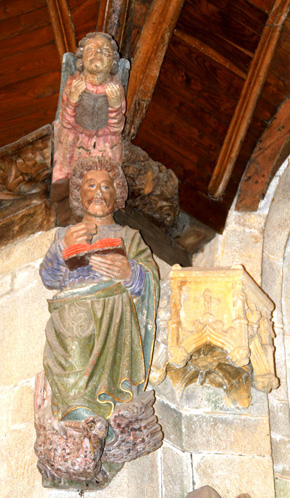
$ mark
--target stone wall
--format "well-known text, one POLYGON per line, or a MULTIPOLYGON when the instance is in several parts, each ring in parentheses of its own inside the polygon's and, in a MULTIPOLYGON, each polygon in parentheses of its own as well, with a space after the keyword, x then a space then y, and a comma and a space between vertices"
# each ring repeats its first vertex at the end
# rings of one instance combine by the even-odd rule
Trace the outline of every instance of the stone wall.
MULTIPOLYGON (((168 378, 157 389, 156 410, 165 434, 163 448, 151 455, 127 464, 107 488, 99 492, 84 492, 88 496, 129 498, 139 496, 151 498, 185 498, 188 492, 206 484, 211 485, 225 498, 235 498, 240 492, 247 492, 254 498, 290 498, 289 386, 290 382, 289 362, 290 350, 289 314, 290 276, 289 213, 290 170, 285 163, 273 182, 267 198, 261 205, 257 213, 237 213, 232 209, 223 235, 218 236, 192 261, 195 266, 229 266, 240 262, 276 303, 274 318, 276 335, 276 367, 281 386, 268 396, 252 389, 253 400, 249 409, 237 409, 227 405, 222 390, 206 387, 191 386, 185 392, 182 400, 178 400, 168 378), (272 455, 274 459, 276 494, 274 490, 272 455)), ((3 498, 26 497, 72 498, 78 496, 77 492, 42 489, 40 476, 36 468, 36 458, 34 454, 33 399, 34 377, 42 368, 42 355, 44 344, 44 328, 49 315, 46 301, 53 293, 44 288, 38 276, 39 264, 53 236, 53 230, 32 236, 0 251, 0 278, 1 354, 0 399, 1 424, 0 435, 0 461, 1 491, 3 498)), ((168 268, 163 264, 163 273, 168 268)))
POLYGON ((193 259, 193 266, 228 266, 238 263, 243 264, 250 274, 275 303, 275 310, 273 316, 275 335, 274 343, 275 347, 275 360, 276 372, 280 382, 279 388, 271 392, 268 397, 270 413, 270 422, 272 453, 274 462, 276 497, 281 498, 290 498, 290 424, 289 420, 290 368, 290 314, 290 245, 289 241, 290 231, 290 205, 289 201, 290 181, 290 167, 288 159, 282 166, 270 185, 266 197, 261 203, 256 213, 240 213, 235 211, 233 207, 229 215, 223 235, 218 235, 205 248, 203 252, 196 255, 193 259))

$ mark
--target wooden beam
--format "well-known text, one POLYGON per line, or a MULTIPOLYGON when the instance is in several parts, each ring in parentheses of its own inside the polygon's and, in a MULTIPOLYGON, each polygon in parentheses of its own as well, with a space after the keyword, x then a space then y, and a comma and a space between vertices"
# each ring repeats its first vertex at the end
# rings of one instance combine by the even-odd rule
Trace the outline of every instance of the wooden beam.
POLYGON ((287 98, 281 106, 268 127, 263 134, 255 149, 241 184, 239 193, 235 209, 239 211, 254 211, 258 209, 260 200, 266 192, 271 180, 282 163, 290 153, 290 137, 289 133, 290 125, 290 98, 287 98))
POLYGON ((131 228, 138 229, 146 243, 151 249, 154 254, 164 261, 171 265, 175 264, 179 264, 183 266, 191 266, 192 254, 167 234, 157 225, 148 218, 142 213, 131 207, 127 206, 126 208, 118 211, 114 214, 115 221, 121 225, 129 225, 131 228))
POLYGON ((74 31, 67 2, 66 0, 47 0, 47 5, 54 33, 55 41, 61 63, 64 53, 69 52, 75 52, 77 47, 76 42, 74 31))
POLYGON ((246 79, 246 73, 238 68, 237 66, 203 42, 199 40, 193 36, 182 32, 176 29, 173 34, 190 46, 195 49, 202 53, 206 56, 225 67, 235 74, 239 76, 243 79, 246 79))
MULTIPOLYGON (((121 52, 128 21, 131 18, 133 6, 133 0, 101 0, 100 6, 97 26, 97 30, 100 31, 106 32, 112 35, 118 44, 121 52)), ((122 53, 123 57, 125 55, 122 53)))
POLYGON ((184 0, 154 0, 143 28, 137 45, 136 54, 132 63, 132 67, 129 82, 127 96, 127 121, 125 131, 126 138, 132 138, 136 135, 138 128, 146 113, 147 108, 151 100, 165 54, 172 34, 179 16, 184 0))
POLYGON ((254 57, 238 103, 217 161, 208 189, 209 195, 216 200, 222 196, 226 188, 245 137, 259 97, 267 76, 268 70, 271 62, 273 58, 275 49, 279 39, 282 28, 290 9, 290 0, 276 0, 271 12, 267 23, 264 29, 254 57))

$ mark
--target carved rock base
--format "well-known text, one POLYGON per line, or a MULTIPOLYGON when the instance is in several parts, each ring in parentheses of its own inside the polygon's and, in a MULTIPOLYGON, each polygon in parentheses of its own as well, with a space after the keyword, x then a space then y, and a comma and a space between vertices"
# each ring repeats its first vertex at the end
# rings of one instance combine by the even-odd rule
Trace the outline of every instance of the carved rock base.
POLYGON ((51 389, 43 372, 37 376, 35 394, 35 422, 36 434, 35 451, 38 458, 38 468, 43 478, 43 486, 67 489, 103 489, 121 469, 124 463, 148 454, 161 447, 163 435, 154 412, 153 406, 155 399, 153 391, 141 393, 135 397, 133 401, 119 405, 115 409, 109 420, 96 415, 81 421, 77 420, 71 420, 59 421, 53 417, 51 409, 51 389))

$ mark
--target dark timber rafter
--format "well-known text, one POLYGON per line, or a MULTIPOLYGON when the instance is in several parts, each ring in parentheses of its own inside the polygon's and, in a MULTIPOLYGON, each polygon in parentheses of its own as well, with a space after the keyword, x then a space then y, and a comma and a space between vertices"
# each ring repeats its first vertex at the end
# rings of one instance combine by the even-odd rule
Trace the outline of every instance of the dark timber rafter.
POLYGON ((275 49, 277 45, 283 25, 289 12, 290 6, 290 0, 276 0, 270 14, 251 64, 251 66, 225 139, 208 188, 209 194, 213 199, 219 199, 223 194, 226 188, 245 137, 259 97, 266 79, 269 67, 274 55, 275 49))
POLYGON ((136 54, 132 63, 132 67, 129 82, 127 97, 127 122, 125 132, 127 138, 131 138, 135 136, 140 124, 144 117, 152 97, 167 47, 179 16, 184 0, 154 0, 143 28, 137 45, 136 54))
POLYGON ((73 26, 71 20, 68 5, 66 0, 47 0, 47 5, 53 29, 56 44, 58 52, 61 61, 62 63, 62 58, 65 52, 76 52, 76 43, 73 26))

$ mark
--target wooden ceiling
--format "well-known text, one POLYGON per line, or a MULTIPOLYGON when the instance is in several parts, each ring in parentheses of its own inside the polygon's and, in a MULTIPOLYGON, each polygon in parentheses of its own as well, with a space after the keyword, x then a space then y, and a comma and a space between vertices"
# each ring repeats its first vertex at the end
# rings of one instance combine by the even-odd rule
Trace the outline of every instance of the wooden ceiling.
POLYGON ((96 29, 110 32, 118 41, 122 56, 130 59, 132 64, 127 97, 128 102, 126 136, 146 151, 152 157, 174 171, 179 180, 179 197, 182 210, 217 231, 222 232, 231 204, 238 193, 236 209, 255 211, 271 179, 284 159, 290 152, 289 128, 290 122, 290 18, 289 14, 290 0, 140 0, 19 0, 2 0, 0 7, 1 68, 0 81, 0 146, 4 146, 53 121, 57 107, 62 55, 65 51, 74 51, 77 43, 86 33, 96 29))

